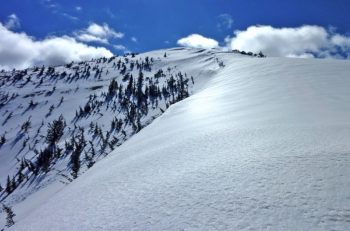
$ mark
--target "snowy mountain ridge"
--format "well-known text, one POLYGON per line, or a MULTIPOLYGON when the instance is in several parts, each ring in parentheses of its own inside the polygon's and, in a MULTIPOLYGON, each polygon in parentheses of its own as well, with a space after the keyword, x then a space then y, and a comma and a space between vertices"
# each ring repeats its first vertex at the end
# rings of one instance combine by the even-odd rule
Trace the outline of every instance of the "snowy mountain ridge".
POLYGON ((2 200, 14 194, 17 198, 22 187, 24 194, 30 195, 33 185, 40 187, 49 183, 52 179, 48 175, 60 176, 60 181, 65 184, 70 182, 85 168, 90 168, 96 162, 135 133, 140 130, 163 112, 172 104, 187 97, 192 90, 194 82, 192 78, 175 67, 166 64, 166 51, 153 57, 132 54, 128 56, 120 57, 104 58, 87 62, 73 63, 56 67, 38 67, 30 69, 1 73, 1 109, 2 118, 1 141, 1 182, 3 186, 0 195, 2 200), (73 162, 75 151, 79 157, 73 162), (81 148, 77 143, 84 143, 81 148))
MULTIPOLYGON (((35 191, 24 200, 9 197, 4 200, 13 203, 13 209, 16 214, 13 230, 257 230, 330 230, 347 230, 350 223, 349 197, 350 155, 350 122, 349 61, 273 58, 260 59, 229 52, 210 50, 176 48, 137 55, 134 60, 153 58, 150 72, 142 68, 145 77, 157 78, 158 70, 162 69, 166 76, 159 78, 160 85, 169 86, 170 76, 176 77, 178 89, 186 89, 187 94, 180 90, 175 96, 182 96, 173 105, 173 96, 158 98, 158 106, 153 107, 150 99, 147 116, 140 110, 142 130, 138 130, 137 115, 135 125, 129 121, 127 140, 113 147, 113 151, 66 187, 56 181, 35 191), (180 80, 179 72, 189 80, 180 80)), ((93 99, 104 100, 100 107, 109 109, 107 89, 114 89, 115 84, 111 84, 112 74, 101 76, 104 91, 93 99)), ((75 110, 66 108, 63 116, 83 118, 81 126, 88 130, 91 122, 88 117, 76 117, 75 110)), ((113 117, 101 117, 96 110, 93 119, 105 125, 103 132, 109 131, 113 117)), ((72 172, 68 164, 71 159, 67 157, 64 161, 54 163, 55 168, 62 167, 66 174, 72 172)), ((140 106, 136 90, 131 90, 134 102, 140 106)), ((122 76, 115 78, 126 90, 129 81, 118 80, 122 76)), ((93 139, 92 131, 83 139, 93 139)), ((21 128, 22 121, 17 123, 17 131, 21 128)), ((81 165, 89 163, 81 157, 81 165)), ((109 74, 114 67, 111 61, 109 70, 109 74)), ((9 150, 9 144, 5 143, 4 150, 9 150)), ((82 108, 89 98, 87 93, 82 108)), ((46 90, 56 93, 50 86, 46 90)), ((7 132, 15 137, 19 133, 7 132)), ((41 113, 47 113, 49 105, 41 113)), ((73 151, 80 148, 74 144, 73 151)), ((138 76, 139 70, 131 74, 138 76)), ((18 115, 25 122, 26 117, 18 115)), ((146 92, 144 84, 141 92, 146 92)), ((21 195, 19 190, 13 195, 21 195)), ((3 181, 7 177, 2 173, 3 181)), ((77 87, 72 85, 72 91, 77 87)), ((124 135, 120 134, 118 140, 124 135)))

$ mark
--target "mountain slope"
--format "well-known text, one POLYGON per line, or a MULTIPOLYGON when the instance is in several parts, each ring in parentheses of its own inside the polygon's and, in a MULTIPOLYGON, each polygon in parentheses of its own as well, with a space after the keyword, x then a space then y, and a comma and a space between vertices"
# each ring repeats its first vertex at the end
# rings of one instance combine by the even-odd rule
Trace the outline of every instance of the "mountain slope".
MULTIPOLYGON (((192 92, 201 87, 220 66, 210 51, 176 48, 171 50, 170 57, 162 50, 144 54, 130 54, 119 57, 103 58, 53 67, 36 67, 23 70, 0 71, 0 110, 2 126, 0 130, 0 202, 8 206, 19 205, 33 194, 41 190, 46 192, 44 197, 40 192, 42 201, 64 187, 108 154, 159 116, 171 105, 189 96, 192 92), (192 75, 205 75, 195 85, 192 75), (187 62, 198 63, 194 66, 184 65, 184 55, 187 62)), ((17 219, 41 203, 41 199, 17 212, 17 219)), ((4 212, 0 210, 0 227, 2 227, 4 212)))
MULTIPOLYGON (((99 162, 82 176, 46 201, 41 206, 20 219, 12 230, 239 230, 346 230, 350 228, 349 192, 350 188, 350 105, 349 76, 350 66, 348 61, 339 61, 267 58, 263 59, 249 58, 229 53, 206 52, 209 58, 221 60, 224 67, 202 66, 201 70, 212 75, 192 96, 171 106, 165 113, 113 151, 109 156, 99 162)), ((198 59, 188 58, 188 53, 184 52, 177 65, 198 70, 200 63, 198 59)), ((194 82, 198 82, 207 75, 196 73, 194 82)), ((201 52, 189 53, 200 56, 201 52)))

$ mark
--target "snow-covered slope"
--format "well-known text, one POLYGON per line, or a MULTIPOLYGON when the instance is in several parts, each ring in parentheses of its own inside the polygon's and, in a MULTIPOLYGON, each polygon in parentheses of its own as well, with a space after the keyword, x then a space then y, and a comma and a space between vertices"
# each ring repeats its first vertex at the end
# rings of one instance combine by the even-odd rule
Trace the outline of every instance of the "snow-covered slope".
MULTIPOLYGON (((41 200, 41 206, 20 215, 12 230, 309 230, 350 230, 350 224, 350 62, 345 61, 268 58, 262 59, 245 57, 230 53, 222 53, 217 51, 176 50, 167 52, 169 56, 178 55, 174 63, 195 77, 194 82, 201 83, 192 96, 173 105, 152 123, 118 147, 107 157, 96 164, 76 180, 46 200, 41 200), (221 67, 205 64, 209 59, 219 61, 221 67)), ((34 195, 13 208, 18 214, 39 198, 34 195)), ((37 195, 46 195, 40 190, 37 195)))
MULTIPOLYGON (((176 48, 171 50, 170 58, 164 50, 141 54, 131 54, 120 57, 105 58, 53 67, 39 67, 22 70, 0 71, 0 112, 1 116, 0 141, 0 201, 8 206, 17 205, 24 200, 33 202, 16 212, 18 219, 51 195, 64 187, 113 150, 150 123, 171 105, 187 97, 202 86, 221 65, 212 55, 211 51, 176 48), (41 200, 27 200, 28 197, 39 190, 45 191, 44 195, 37 193, 32 197, 40 196, 41 200), (196 76, 206 76, 195 84, 190 73, 196 76), (185 65, 184 56, 187 62, 196 63, 195 66, 185 65)), ((0 208, 0 227, 2 227, 4 213, 0 208)))

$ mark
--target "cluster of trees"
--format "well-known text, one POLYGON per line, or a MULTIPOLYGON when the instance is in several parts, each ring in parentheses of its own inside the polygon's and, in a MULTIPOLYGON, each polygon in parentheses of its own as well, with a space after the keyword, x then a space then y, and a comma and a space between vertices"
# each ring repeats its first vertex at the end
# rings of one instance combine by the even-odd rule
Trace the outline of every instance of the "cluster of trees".
MULTIPOLYGON (((68 127, 65 119, 62 115, 47 125, 47 132, 45 136, 40 135, 44 122, 37 129, 35 137, 44 137, 45 143, 40 144, 40 151, 34 148, 41 138, 35 140, 34 144, 28 148, 35 153, 35 158, 19 160, 20 165, 17 172, 12 177, 8 176, 5 188, 0 187, 0 194, 9 195, 24 181, 41 174, 46 174, 59 159, 68 157, 71 177, 77 178, 82 167, 85 163, 88 168, 92 167, 98 158, 107 154, 131 135, 141 130, 146 120, 149 110, 159 108, 161 112, 165 111, 158 106, 161 101, 165 108, 189 96, 189 85, 194 83, 192 78, 192 83, 186 73, 176 72, 169 68, 165 71, 161 69, 152 73, 154 59, 150 57, 135 59, 136 54, 131 54, 131 58, 127 56, 119 58, 115 57, 96 59, 92 65, 88 62, 72 63, 66 65, 67 70, 60 73, 53 67, 42 67, 33 69, 39 79, 37 87, 44 83, 45 78, 55 78, 67 82, 82 80, 92 77, 98 79, 112 71, 119 77, 112 78, 106 91, 90 94, 88 101, 77 109, 75 117, 71 123, 74 127, 68 127), (114 115, 111 120, 109 130, 96 122, 91 122, 88 130, 78 126, 79 120, 96 115, 102 115, 108 113, 114 115), (104 70, 105 66, 98 64, 111 63, 112 69, 104 70), (67 74, 69 68, 71 73, 67 74)), ((20 127, 20 132, 27 136, 23 143, 23 149, 29 139, 29 131, 32 127, 30 116, 20 127)), ((49 108, 46 118, 64 102, 63 95, 56 107, 53 103, 49 108)), ((26 110, 33 109, 38 103, 31 99, 26 110)), ((0 135, 0 148, 6 141, 5 135, 0 135)), ((47 92, 44 96, 49 96, 55 92, 56 86, 47 92)), ((13 116, 10 112, 7 120, 13 116)), ((4 102, 10 97, 6 96, 4 102)))
POLYGON ((244 51, 240 51, 236 49, 237 50, 233 50, 232 52, 237 53, 239 53, 243 55, 253 56, 255 57, 264 58, 267 56, 265 55, 260 51, 259 53, 248 52, 244 51))
POLYGON ((6 105, 8 103, 16 98, 17 98, 18 94, 17 93, 13 93, 11 94, 7 92, 8 93, 0 93, 0 109, 6 105))
MULTIPOLYGON (((11 194, 25 179, 28 180, 29 172, 36 176, 40 171, 44 172, 48 172, 52 161, 61 157, 62 149, 58 147, 57 143, 61 138, 64 133, 64 130, 66 126, 66 123, 62 115, 56 120, 51 123, 49 123, 46 138, 47 147, 39 151, 37 150, 33 151, 37 154, 37 158, 35 162, 25 159, 20 160, 20 165, 16 174, 12 177, 8 176, 6 185, 4 189, 0 191, 5 191, 7 195, 11 194)), ((26 132, 30 127, 30 120, 28 119, 21 127, 22 132, 26 132)), ((0 186, 1 190, 3 188, 0 186)))
MULTIPOLYGON (((180 72, 166 75, 166 72, 160 69, 151 76, 145 77, 152 70, 153 58, 145 57, 145 59, 140 59, 135 61, 127 58, 121 59, 113 63, 113 68, 121 74, 122 78, 120 82, 115 78, 111 80, 106 92, 103 92, 99 95, 91 94, 87 102, 77 110, 75 120, 76 122, 109 110, 118 114, 112 119, 109 131, 103 133, 100 126, 96 123, 91 123, 88 133, 93 134, 91 138, 100 140, 98 148, 91 139, 86 142, 81 142, 90 145, 84 145, 86 152, 84 151, 88 167, 94 165, 94 158, 98 152, 101 155, 105 154, 106 147, 113 151, 114 146, 119 144, 120 139, 118 136, 126 137, 127 135, 124 128, 130 126, 135 133, 142 129, 143 126, 141 121, 143 117, 147 116, 150 107, 157 107, 160 100, 164 100, 166 107, 189 96, 188 88, 191 80, 186 75, 180 72), (138 72, 137 77, 133 76, 134 72, 135 68, 138 72)), ((67 149, 73 152, 73 141, 66 143, 67 149)), ((73 158, 72 165, 79 166, 78 158, 73 158)), ((103 62, 113 62, 116 58, 112 58, 108 60, 100 60, 103 62)), ((77 150, 75 157, 81 156, 81 152, 78 147, 77 150)), ((171 69, 170 67, 167 72, 170 73, 171 69)), ((192 77, 192 85, 194 83, 192 77)))
POLYGON ((137 78, 134 78, 132 74, 128 73, 123 76, 123 81, 128 83, 124 89, 125 84, 119 83, 113 78, 108 87, 108 92, 102 93, 102 97, 99 97, 95 94, 90 95, 88 102, 84 106, 79 108, 76 112, 76 120, 96 114, 100 112, 102 106, 106 106, 106 109, 110 108, 114 111, 120 108, 126 115, 124 122, 126 124, 132 124, 135 130, 139 130, 141 126, 138 126, 140 119, 148 114, 149 108, 151 106, 158 105, 158 100, 164 100, 167 107, 189 96, 188 87, 189 83, 189 79, 186 74, 179 72, 165 79, 161 85, 158 79, 166 76, 162 70, 160 70, 154 74, 154 78, 148 78, 148 81, 145 80, 144 73, 140 70, 137 78))

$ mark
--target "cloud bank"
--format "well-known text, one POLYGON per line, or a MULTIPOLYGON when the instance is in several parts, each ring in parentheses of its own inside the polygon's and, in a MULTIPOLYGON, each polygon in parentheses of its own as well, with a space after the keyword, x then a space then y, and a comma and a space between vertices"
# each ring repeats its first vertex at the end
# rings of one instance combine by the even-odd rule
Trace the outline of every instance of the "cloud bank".
MULTIPOLYGON (((300 27, 290 28, 275 28, 271 26, 261 26, 251 26, 244 30, 236 30, 233 37, 228 36, 225 40, 226 45, 221 47, 222 49, 229 50, 237 49, 243 51, 258 53, 261 51, 268 56, 273 57, 288 57, 311 58, 345 58, 350 59, 350 37, 336 33, 331 29, 328 30, 321 26, 309 25, 305 25, 300 27)), ((209 48, 219 47, 219 42, 213 39, 197 34, 193 34, 183 38, 179 39, 177 44, 181 46, 199 48, 209 48)))
POLYGON ((284 57, 317 57, 324 58, 339 57, 340 54, 345 58, 349 57, 350 51, 350 38, 339 34, 335 34, 320 26, 306 25, 301 27, 291 28, 275 28, 271 26, 251 26, 242 32, 238 30, 234 32, 234 37, 228 39, 229 43, 228 45, 231 49, 235 49, 247 51, 251 51, 256 53, 260 51, 269 56, 284 57))
POLYGON ((210 49, 211 48, 215 48, 219 46, 219 44, 216 40, 209 38, 207 38, 201 35, 197 34, 192 34, 188 36, 180 39, 177 42, 178 45, 187 47, 200 48, 210 49))
POLYGON ((109 57, 113 55, 110 51, 103 47, 93 47, 79 42, 74 38, 68 36, 54 37, 48 37, 42 40, 37 40, 24 33, 19 33, 11 31, 4 25, 0 22, 0 69, 8 69, 15 68, 20 69, 38 65, 58 65, 67 63, 73 61, 79 61, 88 60, 92 58, 105 57, 109 57))

